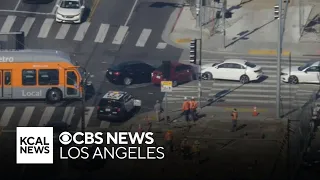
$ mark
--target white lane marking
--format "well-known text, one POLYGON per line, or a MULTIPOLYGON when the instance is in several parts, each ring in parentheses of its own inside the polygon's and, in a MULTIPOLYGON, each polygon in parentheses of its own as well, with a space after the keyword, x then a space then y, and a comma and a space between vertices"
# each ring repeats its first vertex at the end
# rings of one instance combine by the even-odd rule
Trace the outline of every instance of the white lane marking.
POLYGON ((8 15, 2 27, 0 32, 3 33, 8 33, 10 32, 13 25, 16 19, 16 16, 9 15, 9 17, 8 15))
POLYGON ((110 122, 105 121, 101 121, 100 126, 100 128, 109 128, 110 124, 110 122))
POLYGON ((21 0, 19 0, 16 5, 14 9, 15 10, 17 10, 21 2, 21 0))
POLYGON ((27 106, 29 107, 26 107, 20 119, 18 126, 27 126, 29 122, 35 108, 36 107, 31 106, 27 106))
POLYGON ((159 42, 156 48, 159 49, 165 49, 167 45, 167 43, 159 42))
POLYGON ((24 32, 25 37, 26 37, 31 29, 32 26, 35 21, 35 18, 33 17, 27 17, 24 22, 24 23, 21 28, 20 31, 24 32))
POLYGON ((38 38, 45 38, 47 37, 52 25, 54 21, 54 19, 48 18, 46 19, 45 20, 40 29, 40 31, 38 35, 38 38))
MULTIPOLYGON (((96 107, 86 107, 85 114, 85 126, 86 128, 88 124, 93 112, 95 108, 96 107)), ((78 124, 78 128, 81 128, 82 120, 82 118, 80 118, 80 120, 78 124)))
POLYGON ((90 22, 85 22, 83 23, 79 26, 79 27, 77 32, 73 40, 77 41, 81 41, 83 40, 88 29, 90 25, 90 22))
POLYGON ((124 25, 125 26, 127 26, 129 22, 129 21, 131 18, 133 14, 135 8, 139 0, 135 0, 135 1, 132 7, 127 19, 124 25))
POLYGON ((55 110, 55 107, 46 107, 44 112, 43 113, 38 125, 38 126, 42 127, 40 126, 45 126, 50 120, 55 110))
POLYGON ((66 36, 71 26, 70 24, 62 24, 55 38, 56 39, 64 39, 66 36))
POLYGON ((94 42, 103 43, 109 29, 109 26, 111 25, 107 24, 101 24, 99 30, 95 39, 94 42))
POLYGON ((141 33, 139 38, 136 44, 137 47, 144 47, 152 31, 151 29, 143 29, 142 33, 141 33))
POLYGON ((122 44, 123 41, 125 37, 129 27, 127 26, 120 26, 120 28, 119 28, 113 41, 112 44, 116 44, 118 45, 122 44))
POLYGON ((71 125, 71 121, 74 115, 75 107, 69 107, 69 106, 65 108, 64 114, 62 120, 62 121, 69 125, 71 125))
POLYGON ((15 107, 6 107, 5 110, 2 115, 0 121, 0 126, 7 126, 15 109, 15 107))
POLYGON ((55 13, 57 9, 57 5, 59 5, 61 1, 62 0, 57 0, 57 1, 51 12, 51 14, 54 14, 55 13))

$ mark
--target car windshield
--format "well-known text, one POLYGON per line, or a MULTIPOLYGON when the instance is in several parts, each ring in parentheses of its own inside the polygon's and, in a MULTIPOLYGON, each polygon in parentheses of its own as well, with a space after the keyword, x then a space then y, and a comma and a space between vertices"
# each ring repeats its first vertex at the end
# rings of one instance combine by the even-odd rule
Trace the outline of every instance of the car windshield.
POLYGON ((121 106, 120 102, 114 101, 116 100, 102 99, 99 104, 99 106, 104 107, 108 106, 115 107, 121 107, 121 106))
POLYGON ((315 63, 313 62, 309 62, 304 65, 299 67, 298 70, 301 71, 307 68, 308 67, 309 67, 313 64, 315 63))
POLYGON ((61 8, 74 9, 79 9, 80 7, 80 6, 79 2, 75 1, 62 1, 60 6, 61 8))
POLYGON ((248 62, 246 62, 245 65, 251 68, 257 67, 256 66, 256 65, 252 63, 248 62))

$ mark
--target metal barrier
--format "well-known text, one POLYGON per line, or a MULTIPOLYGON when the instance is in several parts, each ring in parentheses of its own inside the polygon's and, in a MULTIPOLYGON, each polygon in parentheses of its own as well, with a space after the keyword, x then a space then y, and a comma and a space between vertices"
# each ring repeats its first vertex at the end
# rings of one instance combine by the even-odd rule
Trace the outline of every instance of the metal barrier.
MULTIPOLYGON (((311 140, 312 135, 314 128, 312 119, 313 113, 313 109, 315 105, 315 102, 317 98, 318 91, 315 90, 303 104, 301 99, 295 102, 296 110, 288 119, 288 151, 287 149, 288 155, 287 154, 288 162, 288 173, 289 179, 294 179, 302 162, 304 154, 307 150, 308 147, 311 140)), ((299 96, 296 97, 299 99, 299 96)))

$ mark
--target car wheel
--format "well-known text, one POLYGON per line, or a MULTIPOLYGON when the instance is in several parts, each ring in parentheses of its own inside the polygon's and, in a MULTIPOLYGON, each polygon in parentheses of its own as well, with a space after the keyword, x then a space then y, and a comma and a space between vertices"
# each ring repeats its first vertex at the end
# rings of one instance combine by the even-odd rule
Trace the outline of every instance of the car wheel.
POLYGON ((202 79, 207 80, 212 80, 213 78, 212 74, 210 72, 206 72, 202 74, 202 79))
POLYGON ((178 82, 177 81, 173 81, 172 84, 173 88, 174 87, 178 86, 178 82))
POLYGON ((52 89, 48 91, 46 97, 46 98, 49 102, 54 103, 60 102, 62 98, 61 93, 58 89, 52 89))
POLYGON ((248 81, 250 81, 248 76, 247 75, 243 75, 240 77, 240 81, 242 84, 246 84, 250 82, 248 81))
POLYGON ((128 85, 127 86, 132 84, 132 78, 126 77, 125 77, 123 81, 124 85, 128 85))
POLYGON ((295 76, 290 76, 288 82, 291 84, 298 84, 299 82, 298 78, 295 76))

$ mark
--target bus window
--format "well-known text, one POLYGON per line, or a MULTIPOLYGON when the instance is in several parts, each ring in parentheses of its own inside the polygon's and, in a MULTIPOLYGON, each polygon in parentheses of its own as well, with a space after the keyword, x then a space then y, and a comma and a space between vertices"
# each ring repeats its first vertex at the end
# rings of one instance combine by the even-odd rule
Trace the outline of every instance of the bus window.
POLYGON ((11 85, 11 72, 5 72, 5 85, 11 85))
POLYGON ((59 71, 55 69, 46 69, 44 70, 39 70, 38 73, 38 84, 41 85, 58 85, 59 83, 59 71))
POLYGON ((77 84, 77 78, 76 74, 72 71, 68 71, 67 74, 67 85, 73 85, 77 84))
POLYGON ((67 95, 77 95, 78 91, 78 85, 77 81, 78 83, 77 77, 74 71, 68 71, 67 74, 67 85, 72 86, 74 87, 70 88, 72 87, 67 87, 67 95))
POLYGON ((22 70, 22 85, 27 85, 25 86, 32 85, 36 85, 36 70, 22 70))

